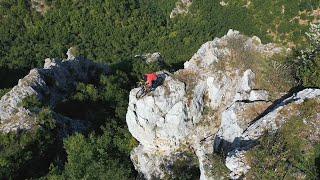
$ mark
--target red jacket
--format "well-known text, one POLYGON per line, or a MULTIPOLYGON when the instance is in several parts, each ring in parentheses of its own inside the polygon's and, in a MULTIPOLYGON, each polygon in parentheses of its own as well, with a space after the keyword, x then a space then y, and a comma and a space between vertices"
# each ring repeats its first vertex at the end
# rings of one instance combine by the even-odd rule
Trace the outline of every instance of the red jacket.
POLYGON ((151 87, 154 82, 158 77, 157 74, 153 73, 148 74, 144 75, 146 76, 147 86, 150 87, 151 87))

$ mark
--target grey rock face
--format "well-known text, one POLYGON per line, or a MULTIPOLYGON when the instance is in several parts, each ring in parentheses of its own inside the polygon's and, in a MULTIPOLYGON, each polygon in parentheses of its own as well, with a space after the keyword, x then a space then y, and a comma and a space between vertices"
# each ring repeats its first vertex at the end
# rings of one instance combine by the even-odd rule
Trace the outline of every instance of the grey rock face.
POLYGON ((316 99, 320 101, 320 89, 305 89, 283 100, 277 104, 266 114, 257 120, 244 131, 236 137, 238 139, 232 143, 234 143, 233 149, 229 151, 226 160, 226 165, 231 171, 230 177, 233 179, 237 179, 243 176, 248 172, 250 168, 247 164, 245 156, 246 151, 253 147, 255 141, 264 135, 268 131, 273 132, 280 128, 288 119, 292 115, 298 114, 299 110, 295 110, 291 107, 296 104, 300 104, 309 99, 316 99), (280 111, 285 109, 290 109, 291 113, 289 115, 285 115, 280 111))
POLYGON ((164 61, 163 57, 162 56, 159 52, 157 52, 150 54, 151 53, 146 54, 145 57, 147 63, 163 63, 164 61))
POLYGON ((319 98, 318 89, 306 89, 287 99, 280 99, 275 106, 269 99, 269 92, 262 88, 256 89, 258 75, 254 69, 238 67, 246 58, 234 58, 234 50, 242 49, 241 53, 248 51, 258 56, 269 58, 282 53, 287 53, 291 50, 280 48, 273 44, 263 45, 258 37, 247 38, 236 31, 230 30, 227 35, 204 44, 192 58, 184 64, 184 69, 179 70, 171 76, 166 78, 164 84, 143 98, 137 99, 135 95, 139 89, 134 89, 130 92, 129 103, 126 119, 130 133, 140 142, 139 147, 132 151, 131 157, 136 169, 148 179, 165 177, 166 171, 159 167, 167 167, 169 158, 171 163, 178 159, 175 155, 180 152, 186 152, 195 154, 199 161, 199 167, 201 174, 200 179, 210 179, 214 178, 207 167, 211 167, 215 164, 207 157, 215 151, 223 151, 227 154, 226 165, 230 170, 230 177, 236 179, 246 174, 250 168, 244 157, 246 153, 252 146, 250 142, 255 141, 268 130, 277 130, 286 120, 277 108, 290 108, 290 104, 302 102, 306 99, 319 98))
POLYGON ((164 59, 160 52, 156 52, 154 53, 148 53, 140 55, 135 55, 136 58, 141 58, 148 64, 153 63, 157 63, 161 65, 164 64, 164 59))
POLYGON ((144 146, 152 148, 167 146, 169 148, 177 146, 180 139, 183 139, 188 133, 192 125, 192 121, 188 121, 188 115, 186 110, 185 97, 185 84, 170 77, 168 77, 164 85, 159 87, 153 92, 153 96, 148 96, 138 100, 135 96, 139 88, 135 89, 130 92, 129 105, 127 116, 127 122, 130 132, 141 141, 144 146), (172 142, 172 144, 167 144, 167 142, 172 142), (176 140, 173 143, 172 139, 176 140))
POLYGON ((21 106, 22 101, 26 98, 32 96, 36 96, 41 101, 53 107, 67 96, 73 91, 74 91, 78 82, 88 82, 96 78, 99 73, 108 73, 108 67, 96 64, 91 61, 81 58, 74 58, 69 60, 49 59, 45 60, 44 68, 40 69, 32 69, 29 74, 22 79, 19 80, 18 84, 10 91, 1 98, 0 103, 0 131, 4 132, 8 132, 20 130, 26 130, 31 129, 34 125, 34 119, 30 111, 21 106))

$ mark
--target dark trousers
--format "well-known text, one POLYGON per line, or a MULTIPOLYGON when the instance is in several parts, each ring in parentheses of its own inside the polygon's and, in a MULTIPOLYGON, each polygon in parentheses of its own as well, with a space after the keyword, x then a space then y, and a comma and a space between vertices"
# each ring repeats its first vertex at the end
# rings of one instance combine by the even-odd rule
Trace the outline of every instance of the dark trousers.
POLYGON ((156 80, 153 82, 151 90, 152 90, 152 91, 156 89, 157 87, 162 85, 164 80, 165 80, 166 75, 164 74, 159 74, 156 80))

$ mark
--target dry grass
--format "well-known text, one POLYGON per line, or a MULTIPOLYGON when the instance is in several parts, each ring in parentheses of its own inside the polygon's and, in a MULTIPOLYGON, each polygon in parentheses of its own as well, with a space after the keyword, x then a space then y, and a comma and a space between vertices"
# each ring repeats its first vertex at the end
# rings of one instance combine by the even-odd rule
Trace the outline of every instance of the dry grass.
POLYGON ((245 70, 250 69, 255 73, 256 77, 255 81, 256 85, 255 89, 263 89, 268 90, 271 94, 271 98, 275 99, 279 98, 279 93, 283 92, 287 92, 291 88, 296 85, 294 79, 292 75, 293 68, 285 63, 290 55, 286 52, 282 52, 274 55, 270 57, 270 55, 261 53, 251 49, 245 48, 245 42, 249 39, 244 36, 239 36, 241 37, 229 39, 227 47, 230 49, 230 53, 231 55, 220 60, 214 67, 214 71, 220 70, 225 71, 234 72, 235 69, 239 69, 243 73, 245 70))
POLYGON ((293 87, 297 85, 293 76, 292 77, 293 71, 293 70, 291 66, 285 64, 285 56, 280 55, 276 55, 278 56, 275 56, 270 59, 266 59, 261 67, 257 67, 257 68, 252 70, 256 73, 256 88, 259 89, 265 89, 269 91, 270 93, 271 100, 279 99, 282 92, 287 92, 293 87))
POLYGON ((242 124, 243 128, 246 128, 250 122, 251 122, 257 117, 263 113, 272 103, 270 101, 269 103, 263 102, 257 102, 253 104, 248 104, 250 105, 245 108, 245 111, 241 112, 240 116, 242 117, 243 121, 239 121, 243 123, 242 124))
POLYGON ((288 115, 287 123, 282 126, 276 134, 268 134, 260 139, 260 144, 253 149, 249 151, 246 157, 252 168, 247 175, 247 178, 251 179, 255 178, 260 179, 268 179, 278 177, 282 177, 282 179, 300 179, 301 176, 304 179, 314 179, 318 176, 316 172, 319 165, 316 164, 319 157, 318 153, 320 149, 318 145, 319 141, 319 137, 311 137, 317 131, 317 127, 311 123, 315 116, 320 110, 320 103, 314 100, 309 100, 299 105, 292 105, 290 109, 281 112, 288 115), (291 111, 298 111, 301 113, 293 114, 291 111), (318 140, 312 143, 312 139, 318 140), (299 166, 299 169, 295 168, 299 166))
POLYGON ((289 21, 290 23, 296 20, 298 20, 299 24, 302 25, 306 26, 310 24, 310 23, 314 23, 315 24, 320 23, 320 8, 310 11, 303 10, 305 11, 299 11, 298 15, 293 18, 289 21), (301 17, 313 17, 313 20, 309 21, 311 20, 309 20, 301 17))
POLYGON ((197 84, 198 80, 198 75, 195 71, 189 70, 180 70, 182 71, 178 71, 174 76, 174 78, 175 78, 184 83, 185 83, 186 87, 186 92, 188 100, 188 105, 190 105, 193 98, 194 89, 197 84))

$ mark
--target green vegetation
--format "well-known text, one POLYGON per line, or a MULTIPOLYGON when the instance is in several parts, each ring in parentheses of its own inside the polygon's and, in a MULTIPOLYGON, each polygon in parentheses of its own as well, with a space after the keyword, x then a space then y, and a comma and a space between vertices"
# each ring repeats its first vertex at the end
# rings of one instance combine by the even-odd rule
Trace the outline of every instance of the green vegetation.
MULTIPOLYGON (((144 73, 160 70, 160 65, 148 65, 134 56, 141 53, 158 51, 164 56, 169 69, 177 69, 196 52, 203 43, 225 34, 230 28, 238 30, 247 35, 256 35, 261 38, 264 43, 272 41, 299 48, 307 44, 304 34, 310 21, 317 18, 310 12, 320 7, 318 0, 278 0, 274 1, 252 0, 248 6, 244 7, 249 1, 239 0, 227 0, 228 6, 220 6, 219 1, 206 0, 196 1, 191 5, 189 14, 179 16, 174 19, 169 19, 169 14, 175 5, 176 0, 68 0, 44 0, 46 10, 40 13, 31 8, 30 0, 0 0, 0 92, 1 96, 17 83, 19 78, 23 77, 31 68, 42 67, 45 57, 65 57, 65 53, 69 47, 74 47, 73 51, 80 55, 100 63, 108 63, 113 71, 112 75, 106 77, 102 75, 98 81, 87 84, 79 83, 77 90, 52 110, 37 101, 36 97, 27 98, 21 105, 28 108, 38 115, 37 120, 41 128, 28 133, 21 132, 17 135, 0 135, 0 177, 16 179, 41 177, 55 179, 75 179, 92 177, 99 179, 127 179, 134 178, 136 173, 129 159, 129 151, 138 144, 126 129, 125 117, 128 101, 128 92, 144 73), (53 120, 56 113, 84 121, 89 124, 87 132, 82 135, 76 134, 62 141, 56 137, 56 127, 53 120)), ((303 81, 305 86, 319 86, 319 71, 319 59, 317 55, 316 60, 308 61, 297 61, 309 63, 297 63, 298 75, 303 81), (318 66, 313 65, 314 61, 318 66)), ((186 174, 187 179, 192 177, 186 174)))
POLYGON ((6 88, 8 89, 0 89, 0 98, 8 92, 9 92, 10 89, 6 88))
POLYGON ((112 145, 112 138, 110 132, 104 131, 105 133, 98 138, 91 136, 88 138, 84 137, 83 135, 77 134, 69 138, 64 142, 66 151, 68 158, 64 168, 65 170, 61 172, 58 167, 51 166, 51 171, 48 177, 50 179, 80 179, 84 178, 95 179, 133 179, 131 172, 130 161, 124 154, 114 154, 114 148, 112 145))
POLYGON ((293 117, 284 125, 280 131, 272 135, 273 136, 267 135, 260 140, 260 144, 251 151, 248 158, 252 165, 252 169, 249 171, 248 178, 251 179, 255 178, 262 179, 270 179, 282 177, 284 179, 306 178, 307 179, 318 179, 320 174, 320 143, 318 138, 314 139, 310 137, 315 130, 316 126, 311 123, 319 123, 315 117, 320 107, 320 103, 312 100, 306 102, 299 107, 301 114, 293 117))
POLYGON ((204 167, 206 168, 208 173, 210 173, 210 175, 216 179, 222 179, 226 178, 227 179, 229 175, 229 170, 225 165, 225 160, 223 156, 217 154, 213 154, 209 156, 210 162, 211 162, 211 166, 209 165, 204 167))
POLYGON ((200 172, 198 164, 198 160, 196 156, 196 155, 189 151, 184 151, 186 152, 179 152, 182 154, 179 154, 177 159, 173 162, 172 167, 162 167, 164 170, 164 172, 171 172, 167 174, 166 173, 164 179, 172 179, 181 180, 198 179, 200 176, 200 172))
POLYGON ((4 179, 24 179, 28 177, 38 177, 46 175, 48 169, 46 168, 49 164, 55 157, 55 156, 61 152, 60 147, 63 145, 56 140, 58 135, 56 127, 54 118, 52 112, 46 108, 42 108, 35 120, 41 128, 37 128, 28 132, 24 132, 4 134, 0 134, 0 177, 4 179))
POLYGON ((35 111, 39 110, 43 107, 43 103, 41 103, 38 99, 36 95, 31 95, 33 96, 30 96, 24 99, 23 100, 20 105, 21 106, 25 108, 30 110, 31 111, 35 111))
POLYGON ((77 179, 83 177, 87 177, 101 179, 133 179, 136 173, 130 160, 129 156, 130 152, 137 144, 136 140, 130 134, 127 129, 125 121, 125 117, 127 106, 128 89, 125 89, 130 83, 126 74, 121 71, 117 71, 113 75, 107 76, 101 76, 99 81, 93 84, 89 84, 79 83, 76 92, 63 102, 57 105, 54 111, 71 118, 78 119, 89 123, 86 135, 75 134, 64 141, 64 147, 68 156, 66 161, 59 157, 60 161, 52 162, 48 179, 77 179))
POLYGON ((297 77, 305 87, 320 87, 320 24, 317 25, 312 25, 310 28, 309 32, 306 33, 308 37, 309 43, 309 45, 298 53, 298 58, 293 61, 293 65, 294 64, 296 69, 295 72, 297 72, 297 77))

